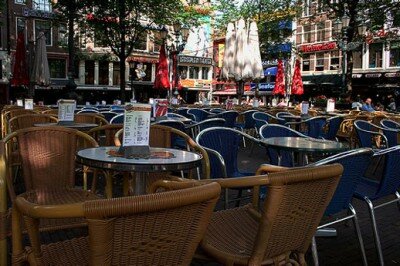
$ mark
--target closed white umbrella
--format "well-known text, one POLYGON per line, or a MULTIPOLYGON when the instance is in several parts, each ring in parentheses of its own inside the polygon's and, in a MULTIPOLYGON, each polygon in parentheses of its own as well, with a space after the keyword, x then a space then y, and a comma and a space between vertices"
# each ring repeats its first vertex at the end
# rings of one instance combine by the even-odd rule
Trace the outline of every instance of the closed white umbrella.
POLYGON ((228 22, 227 30, 225 38, 225 43, 224 54, 223 63, 221 71, 220 77, 227 80, 233 78, 234 69, 235 47, 236 38, 235 29, 235 24, 231 22, 229 24, 228 22))
POLYGON ((42 86, 49 86, 50 84, 50 75, 48 62, 46 48, 46 40, 45 36, 43 32, 40 32, 39 36, 37 39, 35 50, 35 55, 33 65, 32 73, 31 77, 31 81, 35 84, 42 86))
POLYGON ((248 43, 248 50, 250 51, 251 55, 251 63, 252 75, 253 73, 252 79, 257 81, 263 78, 264 74, 261 57, 260 50, 258 31, 257 23, 253 20, 250 24, 249 30, 248 43))
POLYGON ((249 58, 248 43, 246 23, 245 23, 244 19, 240 19, 237 23, 236 28, 236 50, 234 64, 234 77, 236 81, 242 81, 251 78, 252 76, 249 58))

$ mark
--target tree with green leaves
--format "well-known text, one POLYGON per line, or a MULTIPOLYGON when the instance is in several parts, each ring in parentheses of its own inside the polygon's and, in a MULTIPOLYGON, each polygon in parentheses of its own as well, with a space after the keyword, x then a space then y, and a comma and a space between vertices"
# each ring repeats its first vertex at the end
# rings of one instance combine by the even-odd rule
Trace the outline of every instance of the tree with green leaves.
POLYGON ((88 32, 93 32, 96 43, 101 46, 110 48, 112 52, 119 58, 120 72, 120 83, 121 101, 125 103, 126 97, 125 92, 126 82, 125 71, 126 67, 125 62, 127 58, 140 43, 145 41, 145 36, 152 31, 161 29, 161 25, 171 25, 175 22, 179 22, 186 26, 191 26, 197 22, 198 15, 195 10, 185 7, 181 0, 147 0, 143 1, 133 0, 117 0, 113 1, 95 0, 85 1, 86 24, 88 32))

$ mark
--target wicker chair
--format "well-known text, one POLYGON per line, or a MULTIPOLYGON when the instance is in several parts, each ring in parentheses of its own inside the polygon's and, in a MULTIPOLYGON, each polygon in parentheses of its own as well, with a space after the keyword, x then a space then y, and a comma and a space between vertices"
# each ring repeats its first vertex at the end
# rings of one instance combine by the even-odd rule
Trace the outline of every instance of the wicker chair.
POLYGON ((78 123, 92 123, 96 124, 100 126, 109 124, 108 122, 101 114, 97 113, 84 113, 80 114, 75 114, 74 117, 74 121, 78 123))
POLYGON ((17 108, 19 109, 12 109, 2 112, 1 122, 2 124, 2 137, 4 138, 9 131, 9 123, 8 125, 9 120, 16 116, 22 115, 25 114, 35 114, 36 112, 32 110, 21 109, 17 108))
MULTIPOLYGON (((13 180, 10 174, 9 166, 10 156, 10 146, 16 140, 23 175, 25 190, 24 195, 28 195, 32 198, 37 197, 41 204, 61 204, 79 202, 90 199, 96 199, 99 197, 90 192, 75 188, 75 156, 77 149, 97 146, 96 140, 81 132, 71 129, 59 127, 39 127, 19 130, 10 134, 0 142, 5 149, 4 158, 7 169, 6 177, 9 196, 13 203, 17 193, 14 189, 13 180)), ((47 220, 40 224, 41 229, 46 230, 52 230, 59 227, 71 227, 84 224, 82 220, 74 221, 67 221, 47 220)))
POLYGON ((189 265, 199 243, 205 232, 214 208, 220 193, 220 186, 215 183, 174 191, 141 196, 102 200, 56 206, 52 205, 42 206, 26 197, 17 197, 16 207, 13 211, 13 264, 18 265, 24 262, 25 258, 30 263, 36 265, 189 265), (40 246, 37 221, 42 218, 68 218, 83 217, 87 219, 89 229, 88 237, 81 237, 40 246), (31 246, 24 249, 21 243, 21 230, 19 226, 22 217, 24 217, 28 227, 31 246))
POLYGON ((221 211, 214 213, 205 235, 200 245, 207 254, 225 265, 260 265, 271 264, 280 265, 284 262, 288 263, 294 260, 305 266, 304 254, 307 250, 316 231, 326 207, 331 199, 343 170, 342 166, 338 164, 326 166, 312 167, 277 173, 232 179, 216 179, 222 188, 233 187, 265 185, 269 188, 262 214, 250 204, 242 207, 221 211))
POLYGON ((29 128, 27 127, 32 127, 37 123, 48 123, 57 122, 56 118, 50 115, 42 114, 25 114, 23 115, 15 116, 9 120, 9 127, 10 133, 20 129, 29 128))

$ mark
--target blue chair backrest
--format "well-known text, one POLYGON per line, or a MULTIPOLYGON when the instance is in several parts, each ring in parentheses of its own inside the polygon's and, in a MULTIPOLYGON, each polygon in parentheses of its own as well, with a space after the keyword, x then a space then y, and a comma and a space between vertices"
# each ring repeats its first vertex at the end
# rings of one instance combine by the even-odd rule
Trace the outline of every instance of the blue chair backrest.
POLYGON ((287 121, 282 117, 289 116, 295 116, 292 113, 288 112, 278 112, 276 115, 276 117, 278 121, 279 124, 284 125, 287 121))
POLYGON ((176 113, 184 116, 187 115, 187 111, 190 109, 186 108, 178 108, 176 111, 176 113))
POLYGON ((335 140, 337 133, 343 120, 343 117, 339 116, 337 116, 327 119, 328 126, 328 130, 324 138, 330 140, 335 140))
POLYGON ((110 122, 112 118, 116 116, 117 115, 119 114, 115 112, 104 111, 106 112, 101 112, 101 113, 105 118, 108 122, 110 122))
POLYGON ((304 121, 307 125, 307 131, 306 135, 313 138, 320 138, 323 134, 323 127, 325 126, 326 122, 326 117, 314 117, 304 121))
POLYGON ((193 108, 195 109, 190 109, 187 111, 189 115, 190 114, 191 114, 195 116, 196 122, 200 122, 206 119, 207 119, 210 114, 210 113, 201 109, 193 108))
POLYGON ((260 129, 263 125, 270 123, 270 116, 267 114, 263 112, 256 112, 252 114, 252 116, 255 122, 255 127, 257 131, 258 133, 260 129))
MULTIPOLYGON (((238 172, 238 168, 237 159, 239 149, 242 136, 239 131, 228 128, 219 128, 213 127, 200 132, 196 139, 198 144, 205 147, 216 151, 222 156, 224 160, 226 165, 227 177, 234 177, 234 174, 238 172)), ((218 159, 211 153, 208 154, 210 158, 211 172, 211 178, 219 178, 223 176, 218 159)))
MULTIPOLYGON (((185 126, 182 122, 178 121, 165 120, 161 120, 156 123, 157 124, 174 128, 181 131, 185 133, 185 126)), ((186 140, 181 137, 174 134, 171 134, 171 146, 174 148, 182 149, 186 149, 187 147, 187 145, 186 140)))
POLYGON ((234 128, 235 126, 237 116, 238 118, 239 113, 236 111, 225 111, 220 113, 213 117, 218 118, 222 118, 226 120, 224 127, 234 128))
POLYGON ((348 151, 338 154, 332 156, 312 164, 309 166, 317 166, 330 164, 337 163, 342 164, 344 170, 338 185, 334 194, 325 212, 325 215, 332 215, 347 209, 351 201, 356 189, 369 165, 371 161, 373 153, 372 149, 368 148, 362 148, 354 150, 348 151))
POLYGON ((124 121, 124 114, 119 114, 115 116, 110 120, 110 124, 122 124, 124 121))
POLYGON ((357 120, 353 122, 356 129, 356 131, 360 144, 361 147, 368 147, 372 148, 372 140, 373 134, 371 133, 373 130, 373 124, 372 124, 369 122, 362 120, 357 120))
MULTIPOLYGON (((283 125, 273 124, 268 124, 261 127, 259 133, 261 138, 282 137, 308 137, 298 132, 283 125)), ((294 162, 293 153, 285 151, 281 151, 281 166, 290 167, 294 167, 294 162)), ((268 155, 270 159, 270 164, 278 165, 278 153, 276 149, 268 147, 267 150, 268 155)))
POLYGON ((220 108, 213 108, 208 111, 215 114, 216 114, 226 111, 224 109, 220 108))
POLYGON ((199 131, 201 131, 207 128, 216 127, 223 127, 225 123, 225 120, 221 118, 210 118, 212 119, 208 119, 204 120, 198 124, 199 131))
POLYGON ((252 115, 256 112, 258 111, 254 110, 248 110, 243 113, 244 117, 244 129, 253 129, 255 126, 255 120, 254 120, 252 115))
POLYGON ((379 151, 374 154, 374 156, 384 156, 384 168, 383 175, 380 182, 379 188, 376 195, 378 198, 393 194, 399 189, 400 185, 400 146, 396 146, 394 147, 388 148, 384 150, 379 151))
POLYGON ((380 121, 381 126, 384 128, 395 129, 400 130, 400 124, 394 121, 388 119, 384 119, 380 121))
POLYGON ((398 145, 398 137, 400 133, 400 129, 394 129, 382 128, 382 131, 385 136, 387 140, 387 143, 388 147, 393 147, 398 145))
POLYGON ((83 109, 79 111, 78 110, 77 114, 88 113, 99 113, 99 111, 95 109, 83 109))

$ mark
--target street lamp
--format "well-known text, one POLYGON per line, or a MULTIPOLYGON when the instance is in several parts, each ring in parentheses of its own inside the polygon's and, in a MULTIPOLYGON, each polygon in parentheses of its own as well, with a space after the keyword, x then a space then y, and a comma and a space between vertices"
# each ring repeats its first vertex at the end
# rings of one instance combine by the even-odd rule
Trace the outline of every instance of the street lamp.
POLYGON ((135 70, 134 72, 135 63, 132 59, 130 62, 129 60, 130 76, 130 81, 132 97, 132 100, 135 100, 135 91, 133 83, 134 79, 134 74, 135 70))
MULTIPOLYGON (((334 30, 337 34, 337 38, 336 43, 337 41, 338 46, 342 53, 342 92, 347 92, 347 53, 356 49, 364 43, 360 41, 356 41, 350 42, 348 40, 348 31, 351 27, 350 26, 350 18, 347 14, 347 10, 346 8, 344 14, 341 18, 337 18, 333 23, 334 30)), ((359 36, 364 36, 366 32, 366 26, 362 21, 357 27, 357 32, 359 36)))
MULTIPOLYGON (((172 79, 175 91, 177 92, 178 88, 179 79, 178 56, 184 49, 189 35, 189 29, 185 27, 181 27, 183 26, 178 22, 177 22, 173 24, 173 32, 174 40, 170 45, 166 45, 166 48, 169 53, 170 56, 173 63, 174 70, 174 74, 172 79)), ((165 38, 166 40, 168 33, 168 31, 164 26, 161 31, 161 37, 165 42, 165 38)), ((172 97, 172 91, 170 91, 170 97, 172 97)))

